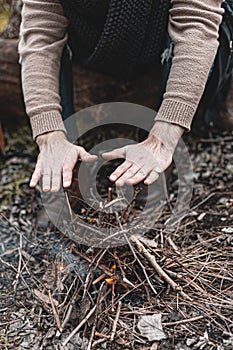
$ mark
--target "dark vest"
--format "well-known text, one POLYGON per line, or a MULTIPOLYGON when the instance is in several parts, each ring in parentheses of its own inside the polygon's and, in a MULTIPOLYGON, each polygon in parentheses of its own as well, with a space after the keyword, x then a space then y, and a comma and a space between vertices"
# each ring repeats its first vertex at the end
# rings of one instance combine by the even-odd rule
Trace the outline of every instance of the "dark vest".
POLYGON ((158 63, 165 44, 168 21, 168 16, 170 5, 170 0, 61 0, 65 14, 69 21, 68 33, 69 35, 69 43, 76 61, 83 66, 89 69, 118 77, 128 77, 138 74, 148 66, 158 63))

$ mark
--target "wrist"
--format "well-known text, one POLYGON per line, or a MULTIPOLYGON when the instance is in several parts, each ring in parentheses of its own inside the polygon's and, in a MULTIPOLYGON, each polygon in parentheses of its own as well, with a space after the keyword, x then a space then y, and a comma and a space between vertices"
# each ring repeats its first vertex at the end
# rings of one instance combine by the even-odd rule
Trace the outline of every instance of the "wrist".
POLYGON ((37 136, 35 140, 38 146, 40 147, 44 145, 54 141, 54 140, 61 139, 66 139, 66 137, 65 132, 64 132, 60 130, 54 130, 56 131, 52 131, 41 134, 37 136))
POLYGON ((155 140, 159 141, 165 145, 166 147, 174 150, 179 140, 183 134, 185 130, 182 126, 175 124, 163 121, 156 121, 149 134, 147 139, 151 141, 155 140))

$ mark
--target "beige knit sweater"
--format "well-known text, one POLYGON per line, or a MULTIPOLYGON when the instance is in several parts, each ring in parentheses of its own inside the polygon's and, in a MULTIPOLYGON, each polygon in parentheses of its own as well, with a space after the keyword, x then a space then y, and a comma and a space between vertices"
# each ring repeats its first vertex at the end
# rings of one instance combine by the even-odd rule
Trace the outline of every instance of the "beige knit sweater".
MULTIPOLYGON (((218 33, 223 11, 221 7, 223 0, 171 0, 172 5, 169 18, 169 31, 174 47, 174 56, 165 94, 156 119, 166 121, 177 124, 189 129, 194 115, 204 90, 210 69, 215 57, 218 46, 218 33)), ((59 75, 61 52, 67 40, 66 28, 68 23, 59 0, 23 0, 23 5, 21 31, 21 38, 19 44, 19 51, 22 61, 22 84, 27 114, 29 115, 34 139, 37 135, 54 130, 62 130, 64 127, 62 122, 59 92, 59 75)))

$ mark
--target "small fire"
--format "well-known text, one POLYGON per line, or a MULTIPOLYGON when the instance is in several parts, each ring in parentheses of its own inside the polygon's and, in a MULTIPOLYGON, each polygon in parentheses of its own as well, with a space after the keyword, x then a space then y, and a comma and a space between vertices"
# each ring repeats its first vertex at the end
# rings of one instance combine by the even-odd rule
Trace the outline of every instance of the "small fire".
POLYGON ((111 273, 115 273, 114 272, 116 269, 116 265, 112 265, 110 268, 111 273))
POLYGON ((107 284, 111 285, 115 283, 116 283, 116 279, 114 278, 107 278, 104 280, 108 283, 107 284))
POLYGON ((60 265, 59 271, 60 270, 61 271, 65 270, 65 266, 64 265, 60 265))

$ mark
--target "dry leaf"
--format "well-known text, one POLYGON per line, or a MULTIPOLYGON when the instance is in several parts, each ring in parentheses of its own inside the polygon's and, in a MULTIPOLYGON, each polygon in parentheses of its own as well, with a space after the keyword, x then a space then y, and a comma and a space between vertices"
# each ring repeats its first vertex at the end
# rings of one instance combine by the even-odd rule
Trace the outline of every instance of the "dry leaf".
POLYGON ((150 341, 155 341, 163 339, 166 339, 167 337, 162 328, 161 318, 161 314, 156 314, 152 315, 143 315, 140 319, 137 326, 141 334, 146 337, 150 341))

